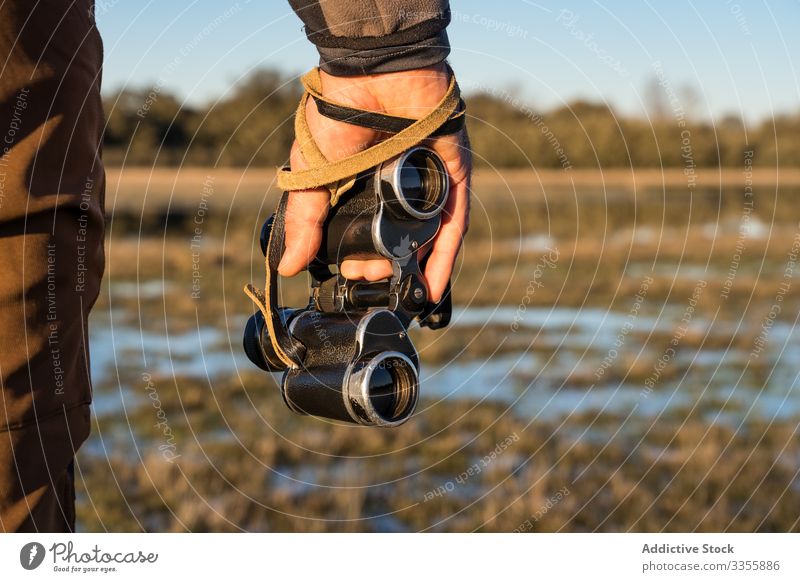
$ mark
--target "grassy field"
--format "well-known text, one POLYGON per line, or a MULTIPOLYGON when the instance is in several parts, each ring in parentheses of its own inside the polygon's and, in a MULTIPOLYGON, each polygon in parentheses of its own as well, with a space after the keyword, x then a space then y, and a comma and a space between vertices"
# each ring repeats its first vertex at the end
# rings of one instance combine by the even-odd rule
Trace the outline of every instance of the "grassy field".
MULTIPOLYGON (((429 531, 800 531, 800 453, 795 324, 800 302, 792 255, 800 221, 800 173, 755 168, 750 198, 741 170, 703 171, 690 189, 681 170, 621 172, 480 172, 475 178, 471 229, 455 271, 454 298, 463 319, 443 332, 413 332, 425 369, 436 372, 424 387, 420 412, 400 429, 386 431, 339 425, 291 414, 281 403, 274 380, 239 361, 241 325, 253 307, 240 291, 244 282, 263 280, 263 260, 253 239, 277 200, 270 170, 108 170, 108 264, 105 285, 93 317, 97 411, 94 435, 79 457, 80 524, 88 530, 429 531), (552 402, 566 404, 559 414, 546 414, 552 402), (751 355, 766 328, 763 354, 751 355), (518 332, 508 326, 516 316, 525 324, 518 332)), ((285 282, 285 303, 301 305, 307 290, 304 276, 285 282)))
MULTIPOLYGON (((151 204, 159 206, 171 201, 180 204, 191 204, 197 202, 205 182, 213 184, 215 200, 221 205, 243 204, 259 206, 264 195, 277 196, 274 170, 260 168, 146 167, 108 167, 107 171, 108 195, 107 203, 110 211, 119 208, 146 208, 151 204)), ((595 193, 603 191, 603 187, 634 189, 639 188, 681 188, 687 185, 687 177, 681 168, 621 170, 617 168, 603 171, 587 169, 557 170, 513 170, 481 168, 476 171, 473 189, 478 196, 505 188, 540 189, 548 187, 564 187, 574 185, 595 193)), ((752 169, 752 184, 763 187, 800 187, 800 169, 781 169, 757 166, 752 169)), ((696 170, 697 187, 742 187, 744 182, 742 169, 734 168, 711 169, 703 168, 696 170)))

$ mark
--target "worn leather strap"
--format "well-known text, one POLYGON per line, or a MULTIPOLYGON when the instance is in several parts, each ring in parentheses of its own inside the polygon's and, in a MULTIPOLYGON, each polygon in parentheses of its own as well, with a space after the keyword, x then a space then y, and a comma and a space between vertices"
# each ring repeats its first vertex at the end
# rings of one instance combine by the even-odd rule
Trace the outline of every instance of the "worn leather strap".
POLYGON ((301 359, 297 351, 297 347, 280 317, 278 290, 278 266, 283 255, 285 244, 285 212, 288 199, 288 193, 284 193, 275 212, 266 252, 265 264, 266 268, 266 277, 264 291, 259 290, 250 283, 245 286, 244 291, 259 308, 264 317, 272 344, 274 350, 279 359, 290 368, 299 368, 301 359))
MULTIPOLYGON (((318 69, 314 69, 301 78, 306 91, 302 97, 295 116, 295 136, 301 153, 310 167, 306 170, 292 171, 285 169, 278 170, 277 180, 279 187, 285 191, 304 190, 325 187, 331 191, 331 205, 335 204, 341 194, 352 186, 356 175, 390 159, 430 137, 452 117, 464 117, 459 89, 451 70, 451 80, 447 92, 437 105, 427 114, 385 140, 341 160, 329 161, 319 149, 313 138, 305 116, 306 104, 310 96, 319 101, 326 101, 337 107, 350 107, 343 104, 334 102, 322 95, 322 87, 318 69)), ((359 110, 364 114, 373 112, 359 110)))
MULTIPOLYGON (((386 133, 398 133, 411 126, 416 119, 367 111, 338 104, 312 96, 315 101, 319 113, 326 118, 386 133)), ((461 98, 457 111, 429 137, 438 137, 457 133, 465 127, 465 104, 461 98)))

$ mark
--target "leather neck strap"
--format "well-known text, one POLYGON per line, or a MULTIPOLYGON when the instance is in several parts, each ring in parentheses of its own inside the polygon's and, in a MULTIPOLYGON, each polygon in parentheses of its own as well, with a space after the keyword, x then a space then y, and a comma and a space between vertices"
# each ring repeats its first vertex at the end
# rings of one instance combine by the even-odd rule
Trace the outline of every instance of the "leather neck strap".
MULTIPOLYGON (((386 133, 398 133, 406 129, 416 122, 416 119, 390 115, 362 110, 320 99, 312 95, 318 110, 321 115, 327 118, 386 133)), ((463 99, 459 99, 458 109, 436 130, 428 137, 438 137, 459 132, 465 125, 465 105, 463 99)))
POLYGON ((281 361, 289 367, 294 369, 299 367, 301 359, 297 346, 280 317, 279 303, 278 266, 285 250, 285 212, 288 199, 288 193, 283 193, 274 216, 266 252, 265 264, 266 268, 266 278, 264 291, 260 290, 251 284, 247 284, 244 289, 245 294, 256 304, 263 315, 265 320, 274 351, 281 361))

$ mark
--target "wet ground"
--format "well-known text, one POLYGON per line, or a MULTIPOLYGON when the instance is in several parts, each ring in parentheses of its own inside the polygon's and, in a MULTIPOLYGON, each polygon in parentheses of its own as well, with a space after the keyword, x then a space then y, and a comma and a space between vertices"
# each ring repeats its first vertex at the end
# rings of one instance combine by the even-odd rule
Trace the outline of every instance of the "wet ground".
MULTIPOLYGON (((800 206, 772 200, 757 213, 743 212, 740 194, 689 197, 682 191, 625 197, 617 192, 612 213, 600 197, 575 202, 568 191, 552 193, 543 218, 541 200, 495 194, 481 199, 457 275, 453 324, 444 331, 411 330, 422 360, 422 399, 414 418, 400 429, 385 431, 348 426, 290 414, 277 393, 276 378, 255 369, 241 351, 241 331, 252 306, 240 291, 242 283, 264 276, 251 238, 263 218, 260 211, 231 217, 226 207, 209 210, 199 261, 192 253, 190 233, 153 229, 146 237, 123 227, 111 234, 106 284, 91 319, 92 370, 95 380, 95 431, 79 457, 80 524, 83 529, 135 530, 442 531, 512 531, 528 521, 533 531, 576 530, 797 530, 800 522, 800 388, 798 225, 800 206), (200 262, 202 296, 190 296, 200 262), (683 213, 675 202, 696 204, 683 213)), ((287 284, 287 303, 302 300, 304 282, 287 284)))

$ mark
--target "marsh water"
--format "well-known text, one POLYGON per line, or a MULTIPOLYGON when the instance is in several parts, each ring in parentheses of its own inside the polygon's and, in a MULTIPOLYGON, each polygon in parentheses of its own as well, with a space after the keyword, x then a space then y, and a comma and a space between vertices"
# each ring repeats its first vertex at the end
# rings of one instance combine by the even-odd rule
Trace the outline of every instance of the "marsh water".
MULTIPOLYGON (((706 319, 695 319, 691 330, 714 343, 712 349, 684 349, 669 360, 670 378, 660 383, 657 390, 647 391, 641 376, 604 373, 611 360, 631 361, 637 358, 655 362, 651 371, 656 375, 659 354, 645 348, 640 340, 653 334, 672 335, 676 313, 639 316, 633 324, 629 315, 592 309, 558 308, 527 309, 514 333, 520 334, 521 342, 504 342, 487 358, 459 355, 445 362, 424 363, 422 374, 423 397, 433 401, 490 401, 508 405, 510 412, 528 420, 560 420, 577 413, 633 414, 644 419, 684 412, 693 406, 706 411, 710 422, 725 422, 738 426, 750 420, 800 419, 800 398, 797 385, 800 366, 800 334, 791 323, 775 322, 769 336, 775 347, 765 354, 769 371, 766 379, 761 367, 748 366, 750 351, 726 344, 737 331, 736 323, 713 323, 706 319), (624 334, 630 336, 620 348, 615 347, 624 334)), ((92 321, 92 373, 99 388, 94 402, 95 414, 117 414, 126 404, 136 406, 142 395, 137 387, 121 383, 113 389, 119 368, 139 367, 161 376, 175 376, 213 381, 233 377, 252 367, 242 351, 240 333, 246 318, 233 318, 230 330, 204 326, 171 335, 130 326, 111 326, 111 319, 99 316, 92 321)), ((475 342, 485 330, 508 333, 517 313, 514 307, 456 309, 451 332, 474 337, 475 342)), ((275 389, 276 376, 263 382, 275 389)))
MULTIPOLYGON (((146 234, 119 227, 109 240, 109 273, 90 324, 96 429, 79 458, 83 477, 81 525, 84 529, 263 530, 322 531, 511 530, 538 513, 537 531, 647 529, 649 524, 667 522, 666 529, 798 529, 800 450, 796 436, 800 415, 800 336, 797 329, 800 282, 800 207, 793 192, 770 195, 751 208, 740 191, 617 193, 576 199, 570 189, 525 198, 499 190, 479 199, 472 230, 456 270, 453 322, 445 331, 411 330, 422 361, 422 400, 413 420, 393 432, 352 427, 291 414, 277 395, 277 378, 254 369, 241 350, 241 332, 252 307, 239 289, 246 280, 260 280, 262 263, 251 240, 270 204, 232 218, 228 207, 213 208, 205 218, 200 254, 193 255, 191 232, 167 224, 146 234), (568 492, 552 511, 540 509, 561 489, 568 492), (92 494, 110 473, 106 492, 92 494)), ((303 277, 287 289, 287 300, 303 300, 303 277)))

